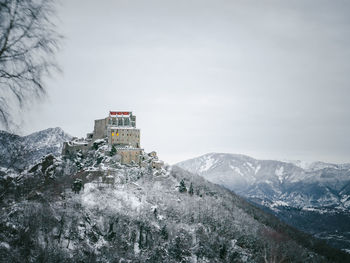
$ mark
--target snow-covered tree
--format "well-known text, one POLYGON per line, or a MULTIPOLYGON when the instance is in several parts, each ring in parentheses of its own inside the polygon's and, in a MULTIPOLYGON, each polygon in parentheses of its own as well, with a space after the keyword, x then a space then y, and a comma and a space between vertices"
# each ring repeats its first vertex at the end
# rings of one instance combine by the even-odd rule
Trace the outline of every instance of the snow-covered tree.
POLYGON ((192 196, 194 193, 193 185, 192 182, 191 182, 189 190, 189 194, 192 196))
POLYGON ((112 145, 110 153, 110 156, 114 156, 117 152, 116 147, 113 145, 112 145))
POLYGON ((182 192, 180 193, 185 192, 187 191, 187 190, 184 180, 182 179, 180 182, 179 188, 179 192, 182 192))

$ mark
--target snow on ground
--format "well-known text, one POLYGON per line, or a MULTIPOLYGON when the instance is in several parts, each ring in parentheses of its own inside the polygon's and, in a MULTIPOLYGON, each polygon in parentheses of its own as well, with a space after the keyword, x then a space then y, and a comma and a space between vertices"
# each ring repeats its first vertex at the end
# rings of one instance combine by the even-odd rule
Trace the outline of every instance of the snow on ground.
POLYGON ((311 162, 299 160, 292 160, 282 159, 281 161, 286 163, 290 163, 293 164, 298 167, 305 170, 308 170, 314 162, 311 162))
POLYGON ((272 203, 271 206, 271 207, 284 206, 289 206, 288 203, 287 203, 283 201, 276 201, 272 203))
POLYGON ((124 208, 132 209, 134 211, 138 211, 141 206, 143 205, 141 196, 136 196, 135 192, 128 191, 124 185, 114 185, 114 187, 110 187, 103 185, 103 187, 99 187, 98 183, 92 182, 84 185, 84 189, 81 198, 81 202, 84 207, 92 209, 110 210, 122 212, 124 208))
POLYGON ((248 166, 253 170, 254 170, 254 166, 249 162, 247 162, 244 164, 248 166))
POLYGON ((240 175, 243 176, 243 174, 239 168, 230 164, 230 168, 235 172, 240 175))
POLYGON ((304 211, 317 212, 321 214, 327 213, 327 210, 323 209, 321 209, 313 207, 302 207, 303 212, 304 211))
POLYGON ((258 165, 255 169, 254 173, 257 174, 260 169, 261 169, 261 165, 258 165))
POLYGON ((10 249, 10 245, 6 242, 0 242, 0 247, 7 248, 5 249, 10 249))
POLYGON ((284 168, 285 167, 281 166, 275 170, 275 173, 278 177, 279 182, 280 181, 281 184, 283 181, 284 168))
POLYGON ((204 163, 199 169, 199 173, 203 173, 203 172, 207 171, 214 165, 215 161, 213 158, 210 157, 206 159, 204 163))
POLYGON ((350 249, 343 249, 343 251, 344 251, 349 254, 350 254, 350 249))
POLYGON ((350 195, 344 195, 341 200, 342 205, 346 208, 350 208, 350 195))

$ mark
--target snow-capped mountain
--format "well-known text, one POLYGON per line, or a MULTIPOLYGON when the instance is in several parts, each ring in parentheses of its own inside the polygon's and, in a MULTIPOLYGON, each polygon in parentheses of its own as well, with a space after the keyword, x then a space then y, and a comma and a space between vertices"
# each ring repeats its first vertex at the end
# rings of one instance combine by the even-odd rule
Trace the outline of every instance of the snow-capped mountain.
POLYGON ((55 128, 49 128, 23 137, 3 131, 0 131, 0 166, 13 169, 22 169, 31 164, 39 160, 44 156, 48 154, 52 154, 56 156, 60 155, 62 150, 63 142, 70 140, 73 137, 66 133, 61 128, 57 127, 55 128))
POLYGON ((220 186, 213 184, 201 177, 187 172, 180 168, 167 166, 159 168, 152 167, 152 155, 143 153, 141 165, 123 165, 112 155, 105 141, 85 153, 80 153, 62 158, 48 155, 35 165, 17 174, 11 172, 11 177, 4 171, 0 171, 0 202, 1 206, 0 223, 0 255, 3 262, 192 262, 269 262, 286 260, 290 262, 346 262, 350 256, 286 225, 273 216, 254 206, 232 192, 220 186))
POLYGON ((323 162, 317 161, 313 162, 309 162, 298 160, 280 160, 283 162, 291 163, 307 171, 314 171, 323 169, 327 168, 342 169, 350 169, 350 165, 349 163, 343 164, 336 164, 323 162))
POLYGON ((299 228, 316 235, 318 231, 328 231, 332 232, 345 231, 343 238, 346 242, 342 246, 350 249, 350 204, 350 164, 333 164, 318 162, 307 164, 299 161, 295 162, 286 162, 270 160, 258 160, 244 155, 215 153, 212 153, 178 163, 179 167, 202 176, 212 182, 223 186, 247 198, 253 202, 269 209, 281 218, 299 228), (315 230, 316 226, 309 223, 305 226, 299 223, 307 217, 315 214, 320 214, 325 218, 327 213, 328 224, 324 226, 328 229, 315 230), (296 209, 293 214, 290 209, 296 209))
POLYGON ((315 207, 320 207, 331 206, 341 209, 349 209, 350 205, 350 194, 349 190, 350 184, 350 164, 345 164, 339 165, 335 164, 315 163, 304 169, 292 163, 270 160, 258 160, 244 155, 232 154, 211 153, 176 164, 182 168, 193 173, 200 175, 212 182, 222 185, 240 194, 254 198, 266 199, 272 201, 282 201, 287 203, 292 206, 301 208, 310 206, 315 207))

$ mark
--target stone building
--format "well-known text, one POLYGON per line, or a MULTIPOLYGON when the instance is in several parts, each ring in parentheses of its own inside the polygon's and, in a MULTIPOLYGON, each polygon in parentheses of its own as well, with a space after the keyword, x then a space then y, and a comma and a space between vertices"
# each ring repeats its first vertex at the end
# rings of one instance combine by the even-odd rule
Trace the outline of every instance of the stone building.
POLYGON ((109 116, 103 119, 95 120, 94 129, 93 133, 88 133, 85 140, 73 140, 73 141, 64 143, 62 153, 67 156, 70 152, 74 152, 78 150, 86 151, 90 149, 95 141, 107 138, 109 147, 115 147, 116 151, 121 157, 121 163, 125 164, 136 163, 140 163, 140 156, 143 150, 140 147, 140 130, 136 128, 136 116, 131 113, 133 112, 110 111, 109 116))

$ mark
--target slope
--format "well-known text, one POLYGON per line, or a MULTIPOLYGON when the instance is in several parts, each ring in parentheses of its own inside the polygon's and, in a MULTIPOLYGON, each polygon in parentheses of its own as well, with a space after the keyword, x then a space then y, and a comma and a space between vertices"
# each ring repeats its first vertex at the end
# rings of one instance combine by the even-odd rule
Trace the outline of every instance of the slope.
POLYGON ((60 155, 62 150, 63 142, 70 140, 73 137, 66 133, 61 128, 58 127, 54 128, 49 128, 23 137, 3 131, 0 131, 0 167, 4 167, 6 169, 10 169, 21 170, 39 160, 44 156, 48 154, 52 154, 56 156, 60 155))
POLYGON ((349 260, 348 256, 282 223, 272 216, 255 207, 225 188, 213 184, 202 178, 176 167, 164 167, 160 169, 153 169, 151 163, 152 157, 144 153, 142 166, 122 165, 109 152, 105 142, 85 155, 79 154, 62 159, 49 154, 37 164, 19 174, 9 176, 4 172, 0 172, 0 184, 2 192, 5 188, 7 193, 1 196, 2 211, 0 218, 0 257, 8 262, 197 262, 257 262, 270 261, 299 262, 331 262, 349 260), (192 184, 193 192, 188 190, 192 184), (179 187, 182 183, 181 193, 179 187))
POLYGON ((266 209, 297 228, 323 238, 336 247, 350 250, 350 227, 348 223, 350 219, 350 194, 349 190, 350 180, 350 164, 330 164, 318 162, 307 165, 296 162, 291 163, 271 160, 258 160, 244 155, 212 153, 176 164, 184 169, 202 176, 212 182, 222 185, 266 209))

